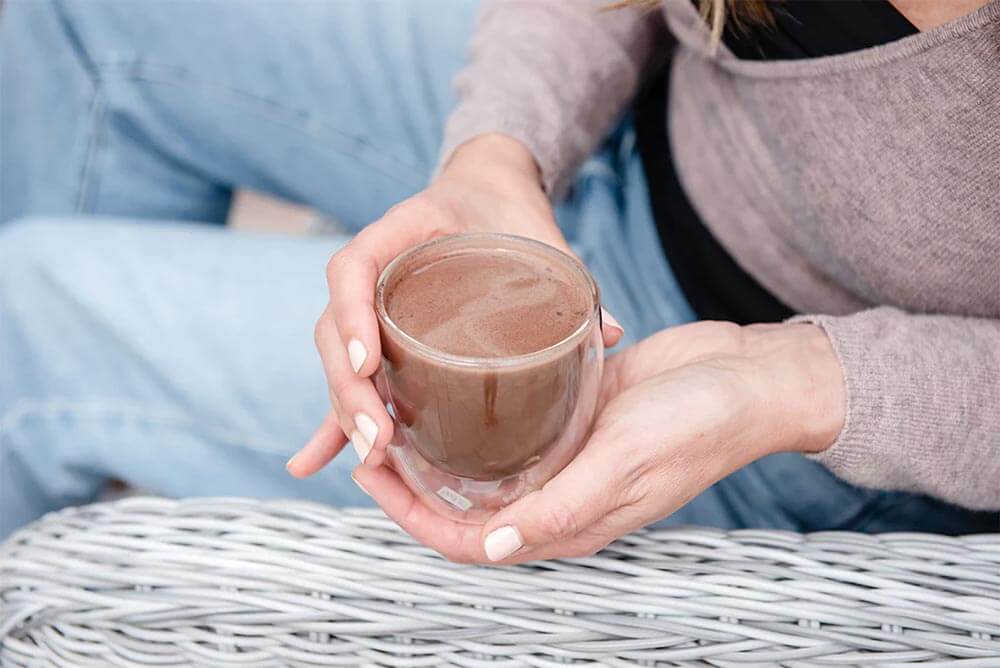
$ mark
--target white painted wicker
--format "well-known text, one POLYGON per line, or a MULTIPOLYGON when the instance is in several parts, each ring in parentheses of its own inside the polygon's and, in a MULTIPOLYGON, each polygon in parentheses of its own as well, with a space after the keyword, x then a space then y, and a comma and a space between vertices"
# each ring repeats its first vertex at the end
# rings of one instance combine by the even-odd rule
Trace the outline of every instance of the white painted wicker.
POLYGON ((561 666, 566 664, 719 666, 896 665, 926 662, 930 665, 1000 667, 1000 534, 957 538, 913 534, 871 535, 691 529, 638 532, 590 559, 501 568, 453 565, 414 543, 377 511, 336 509, 293 501, 134 498, 54 513, 13 536, 0 549, 0 665, 71 668, 199 666, 257 668, 333 666, 561 666))

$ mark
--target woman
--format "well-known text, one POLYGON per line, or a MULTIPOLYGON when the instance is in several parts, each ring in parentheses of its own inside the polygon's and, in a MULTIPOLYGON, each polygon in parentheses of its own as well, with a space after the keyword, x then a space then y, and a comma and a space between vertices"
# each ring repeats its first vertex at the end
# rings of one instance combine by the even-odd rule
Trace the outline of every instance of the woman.
POLYGON ((484 7, 454 101, 447 85, 462 66, 475 6, 460 2, 432 15, 418 3, 164 4, 14 2, 3 22, 3 186, 0 219, 43 214, 46 220, 4 226, 0 240, 0 344, 8 360, 0 389, 6 529, 60 504, 89 500, 109 475, 164 494, 300 495, 336 503, 356 503, 361 495, 342 483, 353 463, 336 456, 350 437, 362 461, 352 476, 406 531, 454 560, 507 562, 590 553, 626 532, 655 521, 741 527, 969 532, 996 529, 1000 495, 1000 199, 997 54, 1000 2, 762 3, 708 3, 702 15, 688 0, 602 11, 604 2, 500 1, 484 7), (422 507, 383 462, 392 426, 369 380, 380 359, 371 292, 379 268, 402 250, 436 235, 469 230, 517 232, 578 253, 598 278, 609 313, 605 342, 632 344, 610 359, 596 427, 582 455, 552 481, 477 528, 444 521, 422 507), (228 234, 208 226, 122 223, 121 217, 220 222, 234 185, 260 188, 315 205, 359 232, 351 240, 266 238, 228 234), (279 459, 322 412, 322 385, 306 352, 309 313, 329 301, 314 332, 334 408, 287 468, 297 478, 323 471, 297 486, 278 475, 279 459), (647 80, 635 122, 618 120, 647 80), (319 272, 331 250, 328 295, 322 295, 319 272))

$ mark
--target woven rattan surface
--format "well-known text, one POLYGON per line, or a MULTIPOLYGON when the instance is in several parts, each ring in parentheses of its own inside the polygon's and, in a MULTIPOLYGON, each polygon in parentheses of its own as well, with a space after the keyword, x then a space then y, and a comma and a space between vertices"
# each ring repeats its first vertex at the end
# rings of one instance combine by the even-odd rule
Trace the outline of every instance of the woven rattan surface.
POLYGON ((943 665, 1000 667, 1000 534, 957 538, 912 534, 871 535, 680 529, 638 532, 588 559, 499 568, 451 564, 413 542, 380 513, 366 510, 340 510, 294 501, 135 498, 54 513, 14 535, 0 549, 0 665, 41 667, 194 666, 257 668, 378 665, 420 666, 709 665, 943 665))

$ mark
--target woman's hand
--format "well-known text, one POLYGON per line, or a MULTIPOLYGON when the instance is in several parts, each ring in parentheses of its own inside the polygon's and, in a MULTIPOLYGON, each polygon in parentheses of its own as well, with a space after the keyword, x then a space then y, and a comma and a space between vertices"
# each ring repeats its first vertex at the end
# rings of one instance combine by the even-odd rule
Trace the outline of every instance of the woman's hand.
MULTIPOLYGON (((320 469, 351 440, 363 462, 379 465, 384 459, 384 448, 391 438, 393 425, 370 379, 380 362, 380 339, 373 301, 376 281, 383 268, 403 251, 435 237, 462 232, 502 232, 534 238, 571 253, 556 223, 532 155, 519 141, 500 135, 483 135, 460 147, 431 187, 390 209, 380 220, 367 226, 330 260, 327 271, 330 300, 316 326, 315 337, 327 378, 333 408, 306 446, 286 465, 291 474, 302 478, 320 469)), ((605 344, 611 346, 619 340, 623 331, 612 319, 604 325, 605 344)))
POLYGON ((841 368, 823 331, 809 324, 740 327, 729 323, 701 322, 661 332, 608 360, 598 414, 590 439, 578 457, 548 484, 501 511, 482 527, 445 520, 426 508, 388 467, 359 467, 356 479, 396 522, 420 541, 456 561, 516 563, 529 560, 590 555, 626 533, 671 514, 715 482, 760 457, 779 451, 819 451, 831 445, 841 430, 846 408, 841 368))

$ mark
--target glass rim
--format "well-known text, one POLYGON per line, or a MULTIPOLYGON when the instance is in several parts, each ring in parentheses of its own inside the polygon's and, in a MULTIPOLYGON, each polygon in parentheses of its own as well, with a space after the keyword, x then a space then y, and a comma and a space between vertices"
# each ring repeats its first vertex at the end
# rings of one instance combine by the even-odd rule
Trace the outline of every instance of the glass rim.
MULTIPOLYGON (((594 325, 601 326, 601 310, 599 289, 592 275, 583 263, 574 257, 552 246, 530 238, 511 234, 482 232, 451 234, 432 239, 404 251, 387 264, 378 277, 375 290, 375 310, 379 322, 409 350, 431 359, 448 365, 473 368, 502 368, 523 366, 538 361, 555 357, 565 349, 573 348, 584 338, 594 325), (385 286, 398 267, 410 258, 437 246, 467 242, 474 244, 478 241, 498 241, 506 244, 526 246, 554 258, 580 275, 586 284, 592 300, 591 313, 568 335, 555 343, 537 351, 504 357, 483 357, 459 355, 445 352, 421 342, 403 330, 388 314, 384 301, 385 286)), ((489 246, 483 246, 483 250, 489 250, 489 246)))

